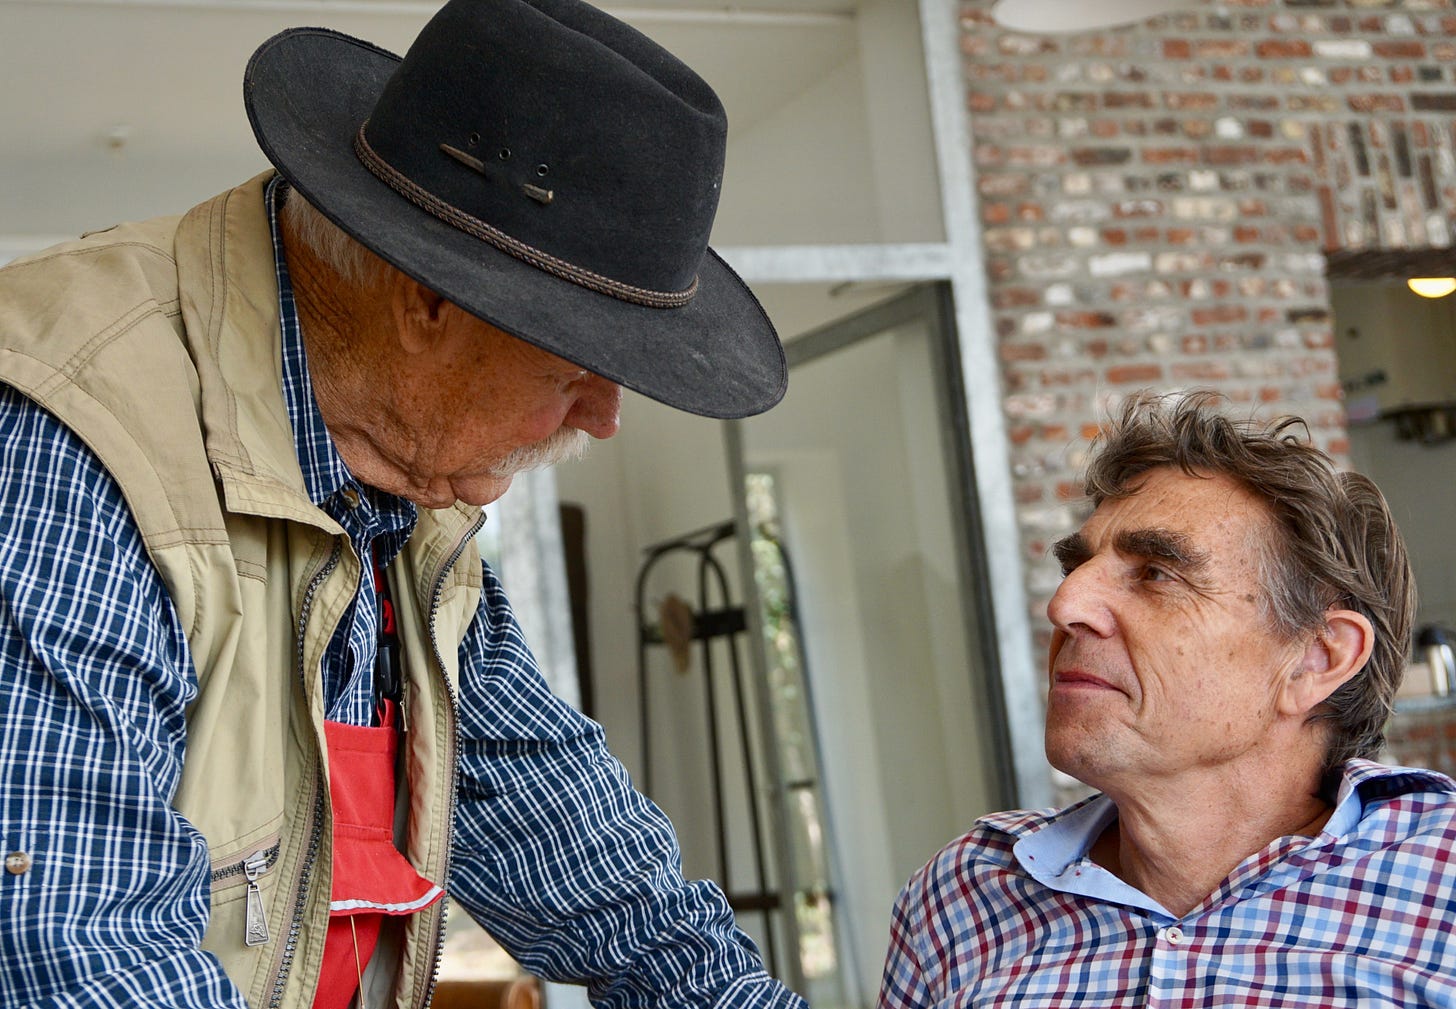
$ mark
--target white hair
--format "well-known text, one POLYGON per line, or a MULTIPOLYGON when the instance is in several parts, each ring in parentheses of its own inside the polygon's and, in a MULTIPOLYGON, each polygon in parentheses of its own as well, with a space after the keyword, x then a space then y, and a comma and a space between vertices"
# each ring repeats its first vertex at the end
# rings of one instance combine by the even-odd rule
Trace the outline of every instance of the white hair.
POLYGON ((295 190, 291 189, 281 212, 281 219, 291 237, 306 247, 321 261, 348 283, 360 287, 372 286, 383 281, 392 267, 346 233, 295 190))

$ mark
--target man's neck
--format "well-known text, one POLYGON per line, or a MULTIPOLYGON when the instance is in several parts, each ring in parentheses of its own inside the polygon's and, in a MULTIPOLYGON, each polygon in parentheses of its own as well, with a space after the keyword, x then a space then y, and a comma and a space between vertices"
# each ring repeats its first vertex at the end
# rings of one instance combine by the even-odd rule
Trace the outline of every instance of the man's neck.
POLYGON ((370 329, 384 313, 381 305, 367 301, 376 294, 366 289, 351 289, 303 243, 295 240, 285 227, 284 236, 295 301, 315 401, 339 453, 355 476, 367 483, 379 468, 369 434, 388 427, 388 417, 382 407, 389 391, 377 385, 379 377, 391 375, 389 368, 369 367, 377 351, 378 334, 370 329), (373 385, 363 380, 369 373, 377 377, 373 385))
POLYGON ((1155 900, 1179 918, 1200 905, 1239 864, 1281 836, 1317 836, 1333 810, 1318 794, 1319 769, 1298 775, 1272 770, 1267 763, 1259 774, 1208 773, 1203 781, 1158 782, 1133 794, 1109 794, 1118 808, 1118 816, 1088 852, 1093 861, 1155 900))

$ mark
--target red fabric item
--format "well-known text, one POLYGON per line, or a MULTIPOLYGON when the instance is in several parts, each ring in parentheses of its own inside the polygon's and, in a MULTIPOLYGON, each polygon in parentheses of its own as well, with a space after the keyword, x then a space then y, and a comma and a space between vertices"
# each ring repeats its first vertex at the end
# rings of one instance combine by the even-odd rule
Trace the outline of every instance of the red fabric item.
POLYGON ((314 1009, 347 1009, 358 989, 359 977, 376 947, 384 915, 407 915, 431 906, 443 896, 444 889, 419 875, 394 845, 395 759, 398 743, 392 702, 385 701, 379 727, 363 727, 325 721, 333 818, 333 877, 330 921, 314 1009))

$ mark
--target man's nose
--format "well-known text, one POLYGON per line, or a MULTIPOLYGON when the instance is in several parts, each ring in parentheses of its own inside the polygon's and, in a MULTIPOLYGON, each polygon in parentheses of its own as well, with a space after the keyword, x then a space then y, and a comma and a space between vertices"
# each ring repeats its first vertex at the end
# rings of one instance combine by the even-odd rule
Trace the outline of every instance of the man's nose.
POLYGON ((1115 623, 1109 605, 1110 598, 1107 572, 1095 559, 1081 563, 1066 575, 1047 605, 1047 616, 1057 628, 1069 632, 1080 627, 1102 637, 1110 634, 1115 623))
POLYGON ((620 428, 620 407, 622 395, 621 387, 612 381, 594 374, 590 374, 581 380, 579 395, 564 418, 564 424, 584 431, 593 438, 604 439, 612 437, 620 428))

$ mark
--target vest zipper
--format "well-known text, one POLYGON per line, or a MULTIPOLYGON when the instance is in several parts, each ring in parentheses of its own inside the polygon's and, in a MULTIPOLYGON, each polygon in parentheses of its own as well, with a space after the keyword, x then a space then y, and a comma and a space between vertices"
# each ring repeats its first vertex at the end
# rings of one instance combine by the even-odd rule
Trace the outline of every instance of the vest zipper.
MULTIPOLYGON (((305 910, 314 863, 320 846, 324 816, 324 792, 319 771, 323 758, 320 752, 313 779, 314 800, 309 831, 309 843, 298 872, 295 902, 289 929, 280 957, 269 1003, 270 1009, 277 1009, 281 1005, 288 975, 294 956, 305 910)), ((342 542, 336 536, 330 556, 321 569, 311 579, 303 598, 300 610, 298 641, 298 663, 300 676, 304 675, 305 642, 311 605, 318 588, 337 566, 342 552, 342 542)))
POLYGON ((213 870, 211 874, 211 880, 214 887, 240 874, 245 876, 247 884, 244 944, 249 947, 267 944, 268 938, 268 928, 259 885, 257 881, 274 866, 281 850, 281 842, 276 842, 270 846, 260 849, 240 860, 213 870))
MULTIPOLYGON (((442 677, 449 703, 448 721, 450 729, 447 755, 449 759, 450 781, 444 865, 441 877, 442 883, 447 889, 453 843, 453 833, 458 800, 459 702, 455 691, 444 671, 445 665, 441 655, 436 629, 436 612, 448 572, 452 569, 467 545, 484 525, 485 515, 481 513, 456 544, 435 578, 426 619, 432 650, 442 677)), ((431 972, 422 999, 416 1004, 423 1009, 431 1004, 438 980, 444 950, 445 932, 443 925, 444 915, 442 911, 434 916, 434 937, 435 953, 431 972)))
POLYGON ((244 869, 247 879, 245 929, 245 945, 250 947, 264 945, 268 942, 269 936, 266 915, 262 901, 260 888, 257 882, 259 876, 267 870, 268 866, 266 860, 261 858, 251 858, 244 863, 244 869))

